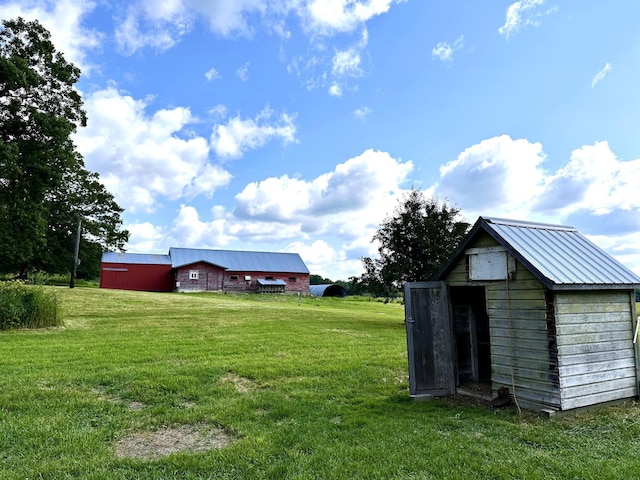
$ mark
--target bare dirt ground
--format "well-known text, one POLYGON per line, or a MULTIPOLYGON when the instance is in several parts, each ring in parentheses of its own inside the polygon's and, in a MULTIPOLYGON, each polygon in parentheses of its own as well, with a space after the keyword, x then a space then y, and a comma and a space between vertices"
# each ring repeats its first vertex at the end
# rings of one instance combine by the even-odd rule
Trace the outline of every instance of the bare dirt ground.
POLYGON ((135 432, 119 441, 116 445, 116 457, 121 458, 153 459, 179 452, 199 452, 222 448, 233 443, 234 439, 224 430, 204 425, 181 425, 179 426, 169 426, 154 431, 140 432, 135 432))

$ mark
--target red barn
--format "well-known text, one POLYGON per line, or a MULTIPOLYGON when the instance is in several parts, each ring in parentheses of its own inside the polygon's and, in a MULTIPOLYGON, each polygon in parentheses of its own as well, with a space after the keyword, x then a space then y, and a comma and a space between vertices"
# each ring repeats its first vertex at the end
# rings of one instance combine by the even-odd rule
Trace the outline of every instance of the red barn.
POLYGON ((105 252, 102 256, 101 265, 100 288, 145 291, 172 291, 173 285, 172 265, 170 257, 166 255, 142 254, 111 252, 105 252))

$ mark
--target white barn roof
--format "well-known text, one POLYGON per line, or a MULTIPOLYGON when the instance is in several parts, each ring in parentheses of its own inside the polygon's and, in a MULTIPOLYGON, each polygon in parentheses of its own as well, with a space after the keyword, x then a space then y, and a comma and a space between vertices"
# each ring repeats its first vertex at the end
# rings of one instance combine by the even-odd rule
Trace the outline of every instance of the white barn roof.
POLYGON ((156 265, 171 265, 171 260, 169 255, 155 254, 123 253, 125 252, 104 252, 102 255, 102 263, 120 263, 133 264, 156 265))
POLYGON ((173 267, 176 268, 200 262, 204 262, 221 267, 229 271, 260 272, 280 272, 308 274, 309 270, 297 253, 260 252, 180 248, 172 247, 169 252, 173 267))
POLYGON ((434 275, 434 279, 441 279, 459 256, 463 254, 470 241, 482 230, 486 232, 523 264, 548 288, 559 289, 636 288, 640 287, 640 277, 634 273, 589 240, 572 227, 494 218, 480 217, 476 223, 454 253, 449 261, 434 275))

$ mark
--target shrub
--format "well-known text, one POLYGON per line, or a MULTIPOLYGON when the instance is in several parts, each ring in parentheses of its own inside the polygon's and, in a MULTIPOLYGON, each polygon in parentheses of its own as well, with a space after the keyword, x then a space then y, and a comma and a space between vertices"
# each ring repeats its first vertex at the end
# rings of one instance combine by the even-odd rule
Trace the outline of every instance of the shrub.
POLYGON ((41 286, 26 285, 20 282, 13 281, 9 282, 0 282, 0 330, 20 328, 39 328, 62 325, 62 320, 59 309, 58 299, 54 292, 41 286))

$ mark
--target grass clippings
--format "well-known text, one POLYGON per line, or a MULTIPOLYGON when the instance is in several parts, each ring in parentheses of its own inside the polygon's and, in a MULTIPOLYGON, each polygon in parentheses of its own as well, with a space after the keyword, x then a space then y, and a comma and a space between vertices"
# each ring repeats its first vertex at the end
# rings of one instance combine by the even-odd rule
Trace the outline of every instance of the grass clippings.
POLYGON ((188 452, 200 452, 223 448, 234 441, 222 428, 211 428, 205 425, 180 425, 178 426, 167 426, 157 430, 142 432, 135 432, 117 442, 115 452, 117 458, 129 458, 151 460, 177 453, 188 452))

